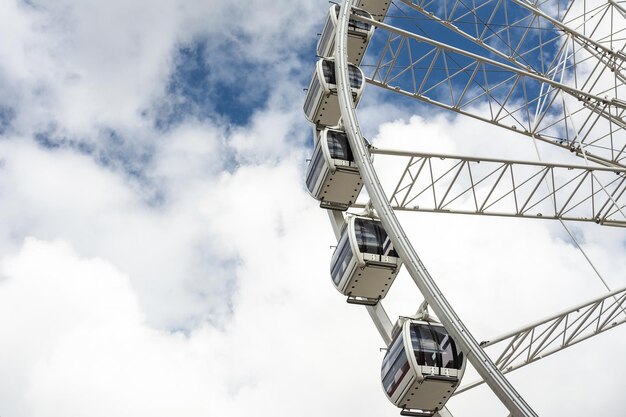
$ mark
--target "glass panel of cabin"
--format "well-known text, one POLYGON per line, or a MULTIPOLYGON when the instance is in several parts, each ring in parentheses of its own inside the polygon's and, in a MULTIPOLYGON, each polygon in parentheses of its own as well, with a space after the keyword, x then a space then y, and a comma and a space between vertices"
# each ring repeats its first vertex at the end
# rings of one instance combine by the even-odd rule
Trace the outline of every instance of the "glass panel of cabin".
POLYGON ((329 151, 331 158, 344 160, 352 162, 354 161, 354 157, 352 153, 351 149, 349 145, 348 139, 345 133, 330 130, 327 133, 327 140, 329 151))
POLYGON ((380 254, 382 253, 381 241, 378 228, 376 227, 377 223, 375 221, 371 220, 357 218, 354 223, 356 239, 361 253, 380 254))
POLYGON ((415 323, 410 326, 411 342, 418 365, 440 367, 440 362, 439 347, 434 335, 431 331, 431 327, 426 324, 419 324, 415 323))
POLYGON ((337 247, 333 255, 331 262, 331 276, 335 285, 338 285, 352 257, 352 252, 348 236, 347 229, 345 229, 341 237, 337 247))
MULTIPOLYGON (((349 19, 349 24, 348 26, 349 30, 362 29, 360 30, 369 31, 371 27, 369 23, 358 21, 354 19, 349 19)), ((354 14, 369 18, 373 18, 370 14, 362 10, 353 10, 353 14, 354 14)), ((337 18, 339 18, 340 6, 335 4, 334 8, 337 18)))
POLYGON ((445 329, 440 326, 431 326, 437 340, 441 354, 442 368, 460 369, 463 363, 460 361, 456 345, 445 329))
POLYGON ((355 231, 357 242, 359 246, 359 250, 363 253, 367 253, 397 257, 399 256, 393 248, 386 232, 382 226, 378 221, 357 218, 355 221, 355 231))
POLYGON ((322 65, 322 67, 324 78, 328 84, 336 85, 335 73, 335 70, 334 61, 328 60, 323 60, 322 65))
POLYGON ((324 165, 324 157, 319 141, 315 148, 314 154, 310 163, 306 181, 307 189, 312 193, 314 192, 314 188, 317 182, 319 176, 324 165))
POLYGON ((392 396, 395 391, 404 377, 410 369, 408 358, 404 348, 403 339, 400 334, 394 341, 387 354, 384 359, 381 371, 383 386, 388 395, 392 396))
MULTIPOLYGON (((372 26, 368 23, 360 21, 354 19, 350 19, 349 22, 349 29, 359 29, 365 31, 369 31, 371 27, 372 26)), ((353 8, 353 14, 369 18, 371 19, 372 17, 370 14, 362 10, 354 10, 353 8)))
POLYGON ((309 117, 313 117, 312 113, 317 103, 319 93, 322 88, 320 82, 315 74, 311 81, 305 101, 304 107, 303 107, 305 114, 309 117))
MULTIPOLYGON (((348 69, 349 73, 349 76, 350 86, 355 89, 359 89, 361 87, 363 80, 363 75, 359 68, 353 65, 349 65, 348 69)), ((334 78, 334 70, 333 72, 333 80, 334 78)))

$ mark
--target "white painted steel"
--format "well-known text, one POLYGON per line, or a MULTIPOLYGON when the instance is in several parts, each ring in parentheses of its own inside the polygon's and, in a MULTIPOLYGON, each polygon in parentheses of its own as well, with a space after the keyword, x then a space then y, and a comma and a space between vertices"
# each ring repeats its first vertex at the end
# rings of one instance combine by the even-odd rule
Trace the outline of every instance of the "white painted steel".
MULTIPOLYGON (((566 25, 543 12, 529 1, 523 0, 504 0, 524 8, 529 14, 546 21, 562 32, 562 36, 570 38, 579 45, 584 48, 591 54, 597 56, 604 64, 615 72, 618 77, 625 78, 621 73, 622 69, 622 62, 626 57, 623 51, 616 51, 596 41, 577 30, 566 25)), ((430 19, 441 24, 467 39, 471 40, 486 49, 500 57, 523 68, 527 65, 517 60, 524 54, 507 55, 485 43, 484 40, 485 32, 481 33, 480 37, 475 36, 460 29, 455 25, 453 20, 445 20, 427 10, 426 6, 422 7, 422 2, 414 0, 399 0, 426 16, 430 19)), ((503 2, 493 3, 490 5, 495 9, 499 7, 506 7, 503 2)), ((489 22, 482 22, 485 26, 489 26, 489 22)), ((462 3, 466 5, 469 3, 462 3)))
POLYGON ((356 0, 344 0, 341 7, 337 35, 335 58, 338 93, 342 118, 356 161, 360 168, 368 193, 385 229, 392 240, 394 246, 405 263, 411 276, 433 310, 451 335, 467 355, 470 362, 509 411, 516 417, 528 417, 537 415, 503 375, 467 329, 439 289, 414 250, 387 200, 365 146, 352 100, 350 89, 347 56, 347 30, 351 8, 356 0))
POLYGON ((593 222, 605 225, 626 227, 626 218, 621 210, 626 204, 626 168, 613 168, 489 158, 485 158, 370 148, 370 153, 395 157, 394 166, 406 164, 399 178, 391 178, 396 187, 388 194, 393 210, 433 212, 542 219, 552 219, 593 222), (549 183, 545 188, 540 186, 545 180, 549 183))
MULTIPOLYGON (((557 57, 543 73, 519 62, 466 33, 464 35, 483 48, 484 56, 386 24, 367 21, 389 33, 389 38, 368 81, 370 84, 461 114, 561 147, 595 162, 608 166, 625 166, 626 156, 626 102, 620 99, 626 88, 626 82, 610 71, 615 68, 603 60, 607 55, 591 47, 590 57, 575 55, 587 50, 571 42, 560 48, 557 57), (576 60, 592 60, 599 69, 587 75, 574 64, 566 65, 558 62, 567 62, 566 57, 576 60), (526 83, 541 87, 541 96, 527 97, 526 83), (573 72, 574 76, 582 79, 568 86, 562 82, 563 74, 573 72), (492 85, 487 82, 492 72, 498 72, 502 76, 492 85), (412 57, 411 49, 421 45, 427 49, 412 57), (493 106, 490 113, 481 111, 479 104, 493 106), (579 119, 579 132, 571 128, 574 119, 579 119), (511 96, 524 96, 519 105, 511 96), (563 105, 572 106, 572 112, 564 112, 563 105), (436 88, 449 89, 449 96, 436 88), (416 67, 425 67, 426 71, 423 75, 416 67), (616 85, 610 89, 604 86, 609 82, 616 85), (563 132, 553 135, 556 127, 563 132), (484 85, 476 80, 485 78, 484 85), (577 48, 573 53, 567 48, 577 48), (533 123, 530 113, 535 114, 533 123), (458 57, 462 63, 455 63, 458 57)), ((460 34, 460 29, 447 21, 439 21, 442 25, 460 34)), ((624 64, 618 53, 609 56, 613 63, 624 64)), ((575 38, 574 31, 567 31, 565 37, 575 38)), ((437 14, 433 15, 428 18, 437 21, 437 14)))
MULTIPOLYGON (((503 373, 507 373, 535 362, 590 338, 626 323, 626 288, 621 288, 578 305, 503 335, 481 342, 483 349, 505 343, 507 344, 498 355, 496 363, 503 373)), ((459 388, 455 394, 462 393, 481 384, 485 381, 475 381, 459 388)))
POLYGON ((488 64, 514 74, 532 79, 547 84, 554 88, 568 93, 577 98, 604 104, 610 104, 621 109, 626 109, 626 102, 622 101, 615 97, 602 97, 583 90, 572 87, 548 78, 540 74, 511 65, 452 46, 421 35, 416 34, 396 27, 361 16, 355 16, 355 19, 374 25, 377 27, 399 35, 408 38, 430 45, 439 49, 456 53, 482 63, 488 64))

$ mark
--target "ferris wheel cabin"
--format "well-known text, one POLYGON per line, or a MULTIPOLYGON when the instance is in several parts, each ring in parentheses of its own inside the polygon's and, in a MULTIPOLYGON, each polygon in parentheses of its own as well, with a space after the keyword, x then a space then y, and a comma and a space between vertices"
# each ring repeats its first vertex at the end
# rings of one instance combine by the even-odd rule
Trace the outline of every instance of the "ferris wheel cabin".
MULTIPOLYGON (((368 23, 363 22, 350 18, 348 28, 348 61, 356 65, 360 64, 370 39, 374 32, 374 27, 368 23)), ((317 46, 317 55, 323 57, 330 57, 334 56, 336 32, 337 23, 340 9, 340 5, 334 4, 330 8, 325 26, 317 46)), ((371 19, 373 17, 364 10, 356 9, 352 9, 352 15, 360 15, 371 19)))
POLYGON ((340 238, 331 261, 331 277, 337 290, 348 297, 347 302, 357 304, 374 305, 381 299, 385 297, 395 278, 401 266, 401 261, 380 221, 369 218, 353 216, 347 218, 340 238))
POLYGON ((371 14, 374 19, 380 22, 382 22, 387 13, 390 4, 390 0, 357 0, 355 6, 366 11, 371 14))
MULTIPOLYGON (((304 106, 305 115, 309 121, 317 125, 328 126, 334 126, 338 125, 341 115, 338 98, 335 71, 335 63, 333 58, 322 58, 317 62, 315 71, 310 84, 304 106)), ((364 75, 361 69, 355 65, 349 64, 349 79, 352 96, 355 106, 358 104, 364 88, 364 75)))
POLYGON ((311 195, 319 201, 322 208, 341 210, 347 210, 355 201, 362 187, 362 180, 348 141, 346 134, 342 131, 331 129, 324 129, 320 133, 306 176, 306 185, 311 195))
POLYGON ((439 323, 413 319, 400 319, 398 332, 390 345, 384 358, 381 369, 382 384, 386 394, 392 403, 403 409, 401 414, 415 416, 432 416, 443 407, 458 386, 464 372, 465 366, 463 354, 459 349, 444 327, 439 323))

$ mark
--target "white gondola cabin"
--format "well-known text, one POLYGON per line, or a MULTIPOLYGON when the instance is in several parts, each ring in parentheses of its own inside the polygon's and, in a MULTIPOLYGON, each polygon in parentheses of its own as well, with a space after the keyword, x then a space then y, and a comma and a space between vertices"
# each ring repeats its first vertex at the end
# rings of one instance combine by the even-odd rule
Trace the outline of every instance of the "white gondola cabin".
POLYGON ((346 210, 354 203, 362 188, 362 180, 348 141, 346 134, 341 131, 333 129, 325 129, 320 132, 314 152, 307 171, 306 180, 307 188, 312 196, 320 201, 320 206, 327 209, 346 210))
POLYGON ((396 326, 396 334, 387 351, 382 364, 381 375, 383 388, 390 401, 402 409, 401 415, 426 417, 433 415, 442 408, 458 386, 465 369, 464 356, 446 330, 440 323, 415 319, 401 319, 396 326))
MULTIPOLYGON (((333 58, 324 58, 317 61, 315 71, 308 89, 307 95, 304 106, 305 115, 309 121, 317 125, 328 126, 334 126, 338 125, 341 115, 338 98, 335 71, 335 63, 333 58)), ((349 63, 349 79, 352 96, 355 106, 358 104, 364 88, 364 75, 360 68, 349 63)))
POLYGON ((385 297, 395 278, 401 266, 401 261, 380 221, 364 217, 352 216, 347 218, 340 238, 331 261, 331 277, 337 290, 348 297, 347 302, 357 304, 374 305, 381 299, 385 297))
MULTIPOLYGON (((370 39, 374 32, 374 27, 368 23, 363 22, 350 18, 348 28, 348 61, 356 65, 360 65, 362 59, 370 39)), ((335 44, 335 36, 340 6, 334 3, 330 8, 325 26, 317 45, 317 55, 321 57, 330 57, 334 56, 335 44)), ((371 15, 365 11, 358 9, 352 9, 352 15, 359 15, 372 19, 371 15)))
POLYGON ((355 6, 366 11, 371 14, 374 19, 380 22, 382 22, 387 13, 390 4, 390 0, 357 0, 355 6))

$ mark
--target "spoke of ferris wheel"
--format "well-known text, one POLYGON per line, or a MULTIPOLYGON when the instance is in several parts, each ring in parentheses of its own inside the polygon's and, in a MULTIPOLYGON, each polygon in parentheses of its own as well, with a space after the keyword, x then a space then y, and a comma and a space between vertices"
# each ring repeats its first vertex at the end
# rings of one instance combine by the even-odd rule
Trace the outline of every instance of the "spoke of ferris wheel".
MULTIPOLYGON (((488 341, 480 342, 484 349, 495 345, 504 346, 499 353, 495 363, 504 374, 530 364, 620 325, 626 323, 626 313, 624 309, 626 302, 626 288, 622 288, 577 306, 546 319, 494 339, 488 341)), ((480 385, 484 381, 476 381, 461 387, 456 391, 455 395, 480 385)))
MULTIPOLYGON (((579 42, 585 39, 583 35, 576 38, 577 32, 569 29, 559 37, 543 41, 540 35, 545 28, 538 27, 539 33, 536 37, 539 41, 539 45, 523 52, 519 52, 519 45, 514 51, 509 44, 510 51, 507 55, 484 42, 490 40, 484 36, 486 29, 480 37, 472 35, 453 25, 454 19, 446 13, 445 20, 440 19, 433 11, 426 11, 423 5, 419 6, 410 0, 400 0, 434 21, 473 41, 477 45, 495 55, 514 64, 523 69, 528 69, 554 80, 567 71, 576 70, 578 65, 595 57, 597 62, 593 69, 586 77, 578 76, 574 77, 574 82, 581 85, 581 91, 591 91, 602 78, 615 77, 612 88, 617 88, 625 85, 626 78, 621 71, 622 62, 616 64, 605 59, 609 55, 620 59, 626 56, 621 51, 615 53, 599 44, 586 50, 591 56, 576 59, 577 51, 574 40, 588 46, 590 42, 579 42), (554 58, 549 64, 544 63, 545 58, 543 53, 536 54, 536 58, 540 61, 540 70, 534 69, 530 63, 524 59, 525 55, 539 51, 542 52, 545 47, 558 42, 562 43, 558 51, 553 54, 554 58), (571 48, 573 52, 568 54, 568 41, 571 37, 571 48), (559 72, 557 68, 563 64, 563 68, 559 72), (516 61, 516 57, 524 62, 516 61), (613 71, 614 75, 606 74, 613 71)), ((517 26, 524 18, 515 22, 504 25, 499 25, 508 31, 512 27, 517 26)), ((597 107, 589 105, 583 101, 584 106, 597 113, 597 107)), ((523 26, 525 32, 521 38, 526 38, 531 26, 523 26)), ((607 93, 611 88, 596 92, 600 94, 607 93)), ((507 42, 502 37, 498 36, 500 41, 507 42)), ((480 22, 488 27, 490 23, 480 22)), ((539 13, 536 9, 531 8, 530 10, 539 13)), ((482 8, 489 3, 482 3, 482 8)), ((510 33, 505 37, 510 40, 510 33)), ((493 31, 495 35, 499 35, 497 31, 493 31)), ((509 0, 518 3, 518 0, 509 0)), ((498 5, 507 3, 498 2, 498 5)), ((465 14, 459 17, 464 18, 465 14)), ((444 6, 444 11, 448 11, 444 6)), ((622 48, 626 47, 626 43, 622 48)))
MULTIPOLYGON (((539 17, 545 15, 525 2, 517 0, 507 0, 516 4, 523 4, 534 14, 530 25, 522 24, 528 18, 522 18, 504 25, 496 25, 502 27, 497 32, 490 27, 495 10, 492 14, 489 22, 479 22, 486 26, 480 36, 473 36, 452 24, 452 16, 444 16, 447 20, 441 20, 434 14, 418 7, 409 0, 401 0, 406 4, 427 15, 433 20, 474 42, 478 46, 487 50, 491 53, 520 67, 540 74, 551 79, 555 79, 562 73, 574 71, 573 81, 581 90, 590 92, 598 86, 599 81, 606 80, 611 77, 613 86, 608 89, 594 92, 601 95, 613 88, 624 86, 626 77, 623 71, 624 44, 620 51, 615 52, 599 43, 595 43, 590 39, 572 29, 566 27, 557 20, 549 20, 548 25, 555 24, 560 32, 559 36, 543 39, 540 33, 551 28, 542 27, 539 17), (508 32, 515 28, 520 25, 524 31, 518 44, 515 48, 510 44, 512 35, 508 32), (499 43, 505 43, 509 48, 506 53, 488 45, 493 36, 499 43), (578 71, 578 67, 584 63, 590 63, 594 58, 596 62, 592 71, 587 74, 582 71, 578 71), (553 58, 552 62, 547 62, 544 50, 553 46, 559 49, 554 53, 550 54, 553 58), (524 41, 533 42, 537 40, 537 46, 533 43, 523 50, 520 49, 524 41), (526 57, 533 58, 539 60, 539 65, 533 65, 526 57), (536 36, 528 36, 532 28, 537 30, 536 36), (565 65, 561 71, 556 71, 562 61, 565 65), (568 55, 568 48, 569 44, 572 52, 568 55), (500 32, 506 31, 506 37, 500 32), (580 56, 583 51, 586 55, 580 56), (492 32, 490 36, 485 35, 492 32)), ((500 5, 506 5, 506 1, 499 1, 496 9, 500 5)), ((474 15, 477 26, 480 18, 474 15)), ((505 21, 509 17, 505 12, 505 21)), ((488 2, 482 4, 481 9, 485 6, 488 2)), ((594 26, 600 26, 601 21, 594 26)), ((475 8, 472 13, 476 14, 475 8)))
MULTIPOLYGON (((546 83, 556 89, 561 90, 570 94, 576 98, 594 102, 610 102, 614 106, 622 109, 626 109, 626 102, 614 99, 610 100, 605 97, 601 97, 586 91, 581 90, 555 81, 540 74, 529 71, 524 68, 520 68, 459 48, 443 43, 427 37, 423 36, 362 16, 355 16, 354 19, 376 26, 380 29, 383 29, 398 36, 390 36, 391 40, 402 39, 402 43, 410 39, 422 44, 429 45, 435 51, 439 51, 453 53, 464 57, 472 62, 477 62, 492 66, 503 72, 507 72, 518 76, 522 76, 540 82, 546 83)), ((380 72, 383 67, 384 54, 380 58, 376 73, 380 72)), ((412 63, 411 68, 416 63, 423 61, 423 57, 412 63)), ((387 51, 391 45, 389 41, 383 51, 387 51)))
MULTIPOLYGON (((372 148, 371 153, 394 159, 393 166, 405 164, 399 178, 385 178, 385 183, 395 184, 394 190, 387 195, 394 210, 450 213, 542 219, 557 219, 599 223, 603 225, 626 227, 626 219, 623 214, 623 209, 626 205, 626 169, 507 160, 400 151, 372 148), (549 187, 541 186, 547 180, 549 187)), ((386 170, 380 170, 382 179, 386 170)), ((385 163, 381 158, 376 163, 385 163)))
POLYGON ((587 157, 608 166, 621 166, 626 158, 626 122, 623 118, 626 107, 626 102, 616 98, 603 98, 563 84, 552 79, 453 47, 413 33, 365 18, 358 18, 391 32, 372 74, 367 81, 371 84, 515 131, 570 150, 580 155, 582 144, 586 147, 587 157), (570 101, 571 114, 566 113, 559 99, 570 101), (576 117, 580 131, 573 132, 571 117, 576 117), (537 105, 542 102, 542 110, 532 121, 537 105), (416 48, 420 56, 414 60, 411 55, 416 48), (583 102, 581 107, 573 99, 583 102), (537 91, 541 91, 541 95, 535 96, 537 91))
MULTIPOLYGON (((612 71, 622 83, 626 80, 623 66, 626 56, 621 50, 615 51, 596 41, 543 12, 533 3, 521 0, 488 1, 477 7, 467 5, 467 1, 460 0, 449 2, 443 7, 428 7, 434 4, 423 0, 399 0, 418 12, 496 55, 522 68, 532 68, 536 73, 547 74, 554 64, 545 62, 544 48, 566 44, 563 40, 570 40, 612 71), (513 21, 507 11, 512 6, 517 6, 516 11, 521 10, 528 14, 520 16, 515 12, 516 17, 513 21), (504 21, 493 22, 497 13, 502 13, 504 21), (539 65, 533 65, 532 60, 527 59, 528 55, 539 60, 539 65), (502 51, 489 44, 494 43, 507 50, 502 51), (481 19, 479 13, 490 16, 487 20, 481 19), (512 37, 512 31, 524 31, 512 37), (545 40, 541 33, 551 35, 545 40), (470 28, 475 30, 475 34, 469 33, 470 28)), ((600 16, 606 16, 606 10, 613 6, 609 2, 600 7, 605 10, 600 16)), ((603 23, 603 18, 594 23, 592 33, 603 23)), ((583 22, 587 24, 587 20, 583 13, 583 22)))
POLYGON ((626 8, 617 2, 613 0, 608 0, 608 4, 609 2, 625 19, 626 17, 626 8))

